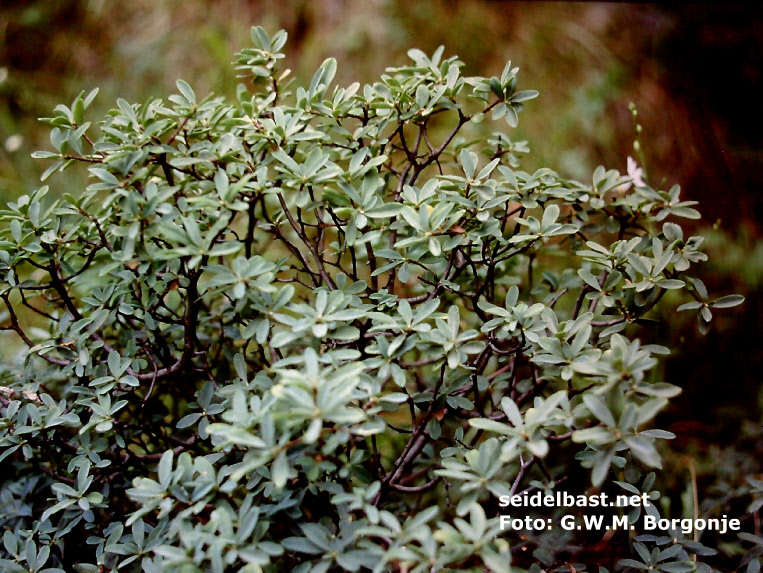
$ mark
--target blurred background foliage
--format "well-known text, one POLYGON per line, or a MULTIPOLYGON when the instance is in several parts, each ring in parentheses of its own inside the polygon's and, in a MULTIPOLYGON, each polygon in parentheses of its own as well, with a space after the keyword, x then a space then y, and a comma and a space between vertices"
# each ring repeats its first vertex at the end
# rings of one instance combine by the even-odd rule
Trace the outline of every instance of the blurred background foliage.
MULTIPOLYGON (((715 294, 743 293, 747 303, 719 317, 714 331, 702 338, 687 316, 657 316, 660 322, 643 335, 677 350, 665 364, 664 378, 684 388, 683 396, 666 416, 678 436, 671 447, 685 456, 672 456, 673 501, 679 502, 689 477, 686 458, 699 469, 700 495, 721 499, 743 482, 743 472, 761 475, 761 374, 762 368, 760 290, 763 277, 763 244, 761 240, 763 165, 762 95, 763 12, 752 4, 663 4, 519 2, 466 0, 183 0, 13 0, 0 6, 0 199, 3 203, 36 188, 46 164, 30 159, 30 152, 49 147, 47 127, 36 121, 59 103, 68 103, 81 91, 101 87, 91 119, 111 108, 117 96, 137 102, 171 93, 178 78, 186 79, 199 94, 235 95, 236 80, 231 54, 249 44, 249 28, 257 23, 271 32, 283 27, 289 34, 286 65, 298 79, 305 80, 327 56, 339 60, 338 83, 373 82, 387 66, 403 63, 407 49, 415 46, 430 54, 441 44, 465 61, 467 75, 495 75, 509 58, 520 67, 520 89, 538 89, 542 96, 528 106, 512 139, 527 139, 533 152, 524 163, 525 170, 553 164, 562 175, 583 179, 599 164, 624 170, 636 133, 629 102, 638 108, 643 161, 652 187, 682 184, 686 198, 698 200, 704 217, 696 231, 705 235, 709 258, 703 278, 715 294)), ((75 190, 85 182, 85 173, 70 170, 66 180, 54 180, 55 191, 75 190)))

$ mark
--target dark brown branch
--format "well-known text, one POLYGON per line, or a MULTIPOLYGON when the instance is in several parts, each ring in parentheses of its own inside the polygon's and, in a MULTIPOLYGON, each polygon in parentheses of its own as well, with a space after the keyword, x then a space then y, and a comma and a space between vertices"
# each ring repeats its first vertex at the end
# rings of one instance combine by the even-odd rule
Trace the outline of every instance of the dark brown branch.
POLYGON ((311 252, 321 277, 331 290, 335 290, 336 286, 331 278, 326 271, 320 254, 316 245, 311 241, 306 236, 292 216, 281 193, 277 193, 276 195, 284 213, 292 228, 298 236, 311 252))
MULTIPOLYGON (((35 345, 33 341, 28 337, 21 327, 12 305, 10 301, 8 293, 4 293, 1 296, 8 310, 11 323, 11 327, 0 327, 0 330, 11 330, 15 332, 29 348, 33 348, 35 345)), ((50 357, 45 354, 38 353, 37 355, 52 364, 59 366, 66 366, 70 364, 70 362, 50 357)))

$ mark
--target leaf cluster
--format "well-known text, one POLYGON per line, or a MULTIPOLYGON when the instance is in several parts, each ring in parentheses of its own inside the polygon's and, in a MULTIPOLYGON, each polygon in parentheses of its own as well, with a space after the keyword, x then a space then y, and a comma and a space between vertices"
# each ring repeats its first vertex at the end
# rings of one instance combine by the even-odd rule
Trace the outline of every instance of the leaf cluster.
MULTIPOLYGON (((699 216, 676 187, 666 191, 632 183, 630 176, 599 167, 586 182, 567 180, 548 167, 531 173, 520 170, 519 156, 529 149, 501 131, 485 136, 487 118, 513 126, 535 91, 517 91, 517 69, 508 64, 499 77, 464 77, 458 58, 411 50, 409 64, 389 70, 373 85, 330 88, 338 64, 327 59, 307 86, 293 89, 280 65, 286 33, 252 29, 253 44, 235 57, 243 82, 235 101, 199 96, 182 80, 169 98, 136 105, 123 100, 97 125, 84 120, 95 92, 53 110, 50 150, 36 156, 53 161, 43 179, 74 164, 86 164, 93 182, 81 192, 52 201, 45 186, 0 212, 0 293, 6 309, 3 325, 27 347, 19 364, 4 371, 0 399, 0 461, 10 469, 0 487, 6 531, 2 564, 10 571, 427 571, 442 570, 507 571, 526 546, 517 533, 500 532, 494 496, 537 488, 552 489, 588 467, 590 488, 602 488, 629 470, 662 467, 657 441, 673 435, 650 424, 680 389, 652 376, 663 347, 641 343, 632 332, 662 300, 687 293, 704 329, 714 310, 742 302, 734 295, 710 301, 701 280, 688 274, 703 259, 700 236, 686 239, 676 220, 699 216)), ((560 555, 575 545, 571 540, 554 554, 542 552, 535 562, 548 570, 565 570, 560 555)), ((681 545, 648 555, 635 546, 648 565, 681 556, 681 545)))

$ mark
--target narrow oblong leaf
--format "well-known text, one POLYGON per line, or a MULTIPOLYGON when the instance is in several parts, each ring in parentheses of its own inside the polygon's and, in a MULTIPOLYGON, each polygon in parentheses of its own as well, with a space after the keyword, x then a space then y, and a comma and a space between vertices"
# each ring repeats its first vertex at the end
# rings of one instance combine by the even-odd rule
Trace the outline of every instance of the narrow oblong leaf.
POLYGON ((611 412, 602 399, 596 396, 589 394, 583 394, 583 401, 590 412, 606 425, 613 428, 616 424, 615 420, 611 412))
POLYGON ((193 90, 189 84, 183 80, 177 80, 176 84, 178 89, 188 102, 192 105, 196 105, 196 96, 193 90))
POLYGON ((165 490, 169 487, 172 476, 173 462, 174 452, 171 450, 167 450, 161 457, 158 467, 158 473, 159 483, 165 490))
POLYGON ((709 304, 715 308, 729 308, 737 306, 741 304, 745 301, 745 297, 741 295, 737 294, 732 294, 719 298, 709 304))

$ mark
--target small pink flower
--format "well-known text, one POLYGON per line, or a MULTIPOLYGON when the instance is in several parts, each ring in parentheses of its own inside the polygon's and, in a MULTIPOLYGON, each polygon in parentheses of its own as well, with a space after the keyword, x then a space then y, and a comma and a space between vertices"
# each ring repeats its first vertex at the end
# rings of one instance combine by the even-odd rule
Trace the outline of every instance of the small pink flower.
POLYGON ((623 193, 627 191, 635 184, 636 187, 645 187, 646 185, 642 177, 643 173, 643 169, 639 167, 634 159, 630 155, 627 159, 627 176, 632 180, 615 188, 614 191, 623 193))
POLYGON ((627 159, 627 172, 628 176, 632 178, 633 184, 637 187, 645 187, 646 185, 642 178, 643 173, 643 169, 639 167, 636 162, 630 155, 627 159))

